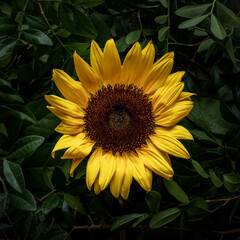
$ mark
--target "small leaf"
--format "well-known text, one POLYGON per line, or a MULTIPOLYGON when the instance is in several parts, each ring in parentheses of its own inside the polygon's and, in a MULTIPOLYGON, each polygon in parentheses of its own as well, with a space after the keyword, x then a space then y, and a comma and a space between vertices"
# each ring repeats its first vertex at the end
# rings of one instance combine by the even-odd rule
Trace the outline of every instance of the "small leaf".
POLYGON ((64 194, 64 200, 67 202, 68 206, 75 210, 84 215, 88 215, 87 214, 80 201, 79 197, 76 197, 72 195, 68 194, 64 194))
POLYGON ((214 42, 214 40, 210 38, 211 39, 207 39, 207 40, 202 42, 199 46, 197 52, 202 52, 209 49, 214 42))
POLYGON ((169 27, 162 27, 158 32, 158 38, 160 42, 165 40, 167 34, 169 30, 169 27))
POLYGON ((213 4, 200 4, 202 5, 197 5, 185 6, 176 10, 175 13, 176 15, 187 18, 194 18, 198 16, 200 16, 213 4))
POLYGON ((17 91, 15 89, 7 87, 8 86, 2 86, 0 89, 0 100, 2 100, 4 102, 11 103, 15 102, 19 102, 23 103, 24 101, 17 91))
POLYGON ((192 159, 192 163, 195 169, 199 174, 200 175, 204 178, 206 178, 206 180, 209 176, 200 164, 196 161, 192 159))
POLYGON ((208 14, 206 14, 199 17, 196 17, 186 21, 182 22, 178 27, 179 29, 183 29, 195 26, 201 22, 210 15, 208 14))
POLYGON ((3 172, 5 177, 8 182, 17 192, 21 193, 25 191, 25 182, 23 174, 20 166, 19 165, 6 160, 4 160, 3 163, 3 172))
POLYGON ((168 17, 168 15, 163 15, 155 17, 155 19, 154 19, 156 23, 163 24, 167 21, 168 17))
POLYGON ((145 196, 145 201, 146 201, 149 208, 149 211, 152 212, 157 212, 159 208, 161 200, 161 196, 160 193, 152 190, 150 191, 148 191, 145 196))
POLYGON ((136 221, 132 224, 132 227, 135 227, 143 221, 147 219, 148 217, 149 219, 150 214, 146 213, 141 216, 143 217, 141 217, 136 221))
POLYGON ((211 169, 209 169, 209 173, 211 180, 215 187, 220 188, 223 184, 223 183, 218 177, 215 172, 211 169))
POLYGON ((229 192, 234 192, 239 190, 240 188, 240 175, 236 173, 229 173, 227 174, 223 174, 224 185, 229 192))
POLYGON ((128 215, 123 215, 116 218, 112 224, 110 230, 112 231, 124 224, 125 224, 133 220, 134 219, 139 218, 143 216, 143 214, 126 214, 128 215))
POLYGON ((206 202, 202 197, 198 197, 198 198, 193 199, 188 205, 186 210, 188 214, 193 215, 199 215, 209 213, 211 210, 206 202))
POLYGON ((179 201, 183 203, 189 203, 189 199, 187 195, 179 185, 173 180, 168 180, 164 179, 164 184, 170 194, 173 196, 179 201))
POLYGON ((5 193, 1 193, 3 194, 0 194, 0 219, 1 219, 5 211, 7 199, 7 195, 5 193))
POLYGON ((0 49, 0 58, 1 58, 10 53, 12 53, 12 52, 16 45, 16 41, 15 41, 13 42, 12 42, 5 46, 0 49))
POLYGON ((93 7, 99 5, 105 1, 103 0, 74 0, 74 5, 76 5, 88 7, 93 7))
POLYGON ((225 47, 226 50, 231 60, 236 67, 236 65, 237 64, 234 52, 233 44, 232 43, 232 39, 229 37, 224 47, 225 47))
POLYGON ((45 236, 51 229, 54 222, 54 219, 52 218, 50 219, 49 219, 40 223, 37 228, 36 228, 32 239, 35 240, 39 240, 46 239, 45 236))
POLYGON ((221 40, 222 40, 226 37, 226 33, 222 25, 214 14, 211 14, 211 26, 210 28, 212 32, 215 36, 221 40))
POLYGON ((12 207, 19 210, 28 211, 35 211, 37 209, 37 205, 35 200, 32 194, 27 190, 26 189, 23 193, 19 193, 17 192, 9 194, 10 202, 12 207))
POLYGON ((129 44, 129 45, 134 43, 139 40, 139 39, 141 35, 141 30, 137 30, 130 32, 126 37, 126 43, 129 44))
POLYGON ((58 206, 59 202, 60 202, 60 198, 55 194, 51 196, 43 201, 42 208, 42 210, 43 214, 47 215, 48 213, 58 206))
POLYGON ((152 229, 160 227, 174 220, 181 214, 182 210, 177 207, 173 207, 162 211, 153 216, 153 218, 151 220, 149 225, 152 229))
POLYGON ((30 135, 32 136, 27 136, 17 140, 10 150, 7 157, 9 159, 13 159, 25 157, 31 153, 32 153, 43 143, 44 139, 44 138, 40 136, 30 135))
POLYGON ((40 45, 45 45, 52 46, 53 44, 52 40, 44 33, 41 31, 37 29, 31 28, 32 29, 27 29, 22 31, 22 34, 26 41, 31 44, 40 45))
POLYGON ((25 16, 27 23, 31 28, 33 28, 45 31, 49 29, 49 28, 45 21, 44 21, 40 18, 35 16, 29 15, 27 16, 25 16))

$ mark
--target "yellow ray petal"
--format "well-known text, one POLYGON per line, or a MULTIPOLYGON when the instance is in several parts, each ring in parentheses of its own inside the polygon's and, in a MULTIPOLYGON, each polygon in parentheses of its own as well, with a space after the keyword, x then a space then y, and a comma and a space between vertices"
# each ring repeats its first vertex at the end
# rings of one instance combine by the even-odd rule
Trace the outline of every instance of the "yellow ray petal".
POLYGON ((93 184, 96 180, 97 177, 99 173, 101 160, 103 152, 101 148, 97 148, 93 153, 88 160, 87 164, 86 173, 86 185, 90 191, 93 184))
POLYGON ((160 115, 164 109, 165 109, 173 104, 178 98, 182 91, 184 87, 184 83, 179 82, 179 83, 168 88, 163 87, 158 89, 153 96, 152 100, 153 112, 156 115, 160 115))
POLYGON ((152 141, 147 141, 147 145, 142 147, 142 148, 137 150, 138 155, 140 160, 142 161, 144 165, 155 173, 167 179, 171 179, 173 175, 173 170, 171 166, 170 160, 168 154, 157 149, 151 142, 152 141))
POLYGON ((85 157, 83 155, 81 158, 77 158, 72 160, 72 162, 70 172, 70 176, 73 177, 74 176, 74 172, 77 167, 82 161, 85 157))
POLYGON ((93 39, 91 43, 90 55, 90 59, 91 65, 94 71, 94 72, 98 74, 99 79, 102 79, 102 73, 103 75, 102 68, 102 59, 103 55, 102 51, 98 45, 93 39))
POLYGON ((55 128, 55 132, 56 131, 63 134, 70 135, 74 135, 79 133, 83 131, 84 127, 83 125, 78 125, 72 126, 62 122, 55 128))
POLYGON ((85 123, 82 117, 76 118, 77 117, 73 117, 69 115, 68 115, 62 111, 60 111, 54 107, 50 106, 47 106, 47 108, 59 118, 66 124, 73 126, 81 126, 85 124, 85 123))
MULTIPOLYGON (((99 183, 101 191, 105 189, 109 184, 115 172, 116 168, 116 164, 115 157, 112 153, 111 151, 108 152, 102 155, 99 175, 99 183)), ((102 150, 103 152, 105 151, 103 150, 102 150)))
POLYGON ((75 142, 69 147, 61 158, 63 159, 80 158, 85 158, 91 151, 95 143, 89 139, 89 138, 85 136, 85 133, 82 133, 78 134, 79 138, 79 142, 75 142), (80 135, 83 138, 81 139, 80 140, 80 135))
POLYGON ((169 87, 178 83, 181 82, 183 75, 184 77, 185 71, 179 71, 174 73, 173 73, 169 75, 164 83, 165 87, 169 87))
POLYGON ((76 72, 80 81, 85 89, 86 89, 90 92, 93 93, 97 92, 100 89, 101 85, 100 79, 98 79, 96 74, 95 74, 93 70, 89 64, 82 59, 75 51, 73 55, 76 72))
POLYGON ((190 157, 190 156, 187 150, 180 141, 179 141, 175 138, 171 136, 155 134, 149 136, 154 145, 159 149, 171 155, 181 158, 189 159, 190 157))
POLYGON ((98 176, 94 183, 94 191, 97 196, 101 191, 99 183, 99 178, 98 176))
POLYGON ((110 183, 110 188, 111 192, 116 199, 119 196, 121 189, 123 181, 125 175, 126 167, 126 159, 125 159, 118 153, 115 154, 116 169, 115 174, 114 174, 112 179, 110 183))
POLYGON ((126 200, 128 198, 130 190, 130 187, 132 183, 133 177, 132 178, 133 165, 131 161, 129 159, 127 155, 127 153, 123 153, 122 156, 124 160, 126 165, 125 172, 120 193, 123 198, 124 199, 126 200))
POLYGON ((178 139, 193 140, 194 140, 193 137, 189 131, 185 128, 179 125, 177 125, 171 128, 157 127, 156 126, 155 133, 159 135, 166 135, 171 136, 178 139))
POLYGON ((142 68, 142 53, 140 44, 137 41, 130 50, 126 56, 123 63, 121 79, 120 83, 127 85, 129 85, 133 83, 137 86, 140 87, 139 84, 139 75, 140 71, 142 68))
POLYGON ((169 75, 172 69, 173 65, 173 60, 174 54, 172 53, 167 53, 169 54, 165 54, 160 60, 155 63, 152 69, 149 73, 144 82, 143 85, 144 92, 150 95, 151 96, 152 95, 162 86, 169 75))
POLYGON ((111 39, 107 41, 104 48, 102 60, 103 74, 103 83, 106 87, 109 84, 113 86, 114 84, 119 83, 121 71, 121 63, 118 51, 116 47, 113 39, 111 39))
POLYGON ((150 181, 149 176, 150 175, 146 174, 146 170, 144 165, 143 163, 137 155, 133 153, 129 153, 128 156, 128 157, 131 162, 133 167, 132 170, 134 179, 140 184, 143 189, 147 191, 151 190, 151 185, 149 183, 150 181))
POLYGON ((86 107, 88 101, 89 95, 80 82, 73 79, 66 73, 64 71, 56 69, 53 70, 53 75, 52 77, 55 83, 60 91, 66 99, 71 101, 81 106, 82 107, 86 107))
POLYGON ((193 107, 193 102, 191 101, 180 101, 182 102, 177 102, 173 107, 165 111, 160 115, 156 116, 156 115, 154 116, 155 120, 155 123, 158 125, 166 127, 171 127, 175 125, 181 120, 188 115, 191 110, 193 107))
POLYGON ((182 92, 179 97, 178 100, 178 101, 191 100, 191 98, 190 97, 198 94, 194 93, 188 92, 182 92))

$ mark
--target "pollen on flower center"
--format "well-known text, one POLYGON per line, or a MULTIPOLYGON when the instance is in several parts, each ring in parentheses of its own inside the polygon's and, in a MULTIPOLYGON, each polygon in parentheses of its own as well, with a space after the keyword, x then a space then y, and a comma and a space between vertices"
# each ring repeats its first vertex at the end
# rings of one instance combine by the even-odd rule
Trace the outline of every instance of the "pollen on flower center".
POLYGON ((144 144, 150 133, 152 133, 154 129, 154 120, 152 112, 152 104, 146 94, 144 94, 142 90, 132 86, 116 85, 114 87, 110 86, 105 87, 100 90, 89 99, 87 108, 85 110, 85 130, 87 134, 96 144, 107 152, 108 151, 112 150, 115 155, 116 151, 120 153, 125 152, 135 151, 135 149, 140 147, 144 144))

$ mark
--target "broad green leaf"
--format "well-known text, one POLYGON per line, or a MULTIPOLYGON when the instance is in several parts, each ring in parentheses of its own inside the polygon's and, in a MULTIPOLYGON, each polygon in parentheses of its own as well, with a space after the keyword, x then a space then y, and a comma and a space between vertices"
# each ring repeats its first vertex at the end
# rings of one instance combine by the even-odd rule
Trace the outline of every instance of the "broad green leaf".
POLYGON ((179 185, 173 180, 168 180, 164 179, 164 184, 170 194, 173 196, 179 201, 183 203, 189 203, 189 199, 187 195, 179 185))
POLYGON ((169 27, 162 27, 158 32, 158 39, 160 42, 164 41, 166 37, 169 30, 169 27))
POLYGON ((200 16, 213 4, 200 4, 202 5, 197 5, 185 6, 176 10, 175 13, 176 15, 186 18, 194 18, 198 16, 200 16))
POLYGON ((26 41, 31 44, 38 45, 45 45, 52 46, 53 44, 52 40, 44 33, 41 31, 37 29, 31 28, 32 29, 27 29, 23 31, 22 30, 22 34, 26 41))
POLYGON ((0 49, 0 58, 1 58, 8 54, 11 54, 14 49, 16 45, 17 41, 13 41, 15 42, 12 42, 6 45, 0 49))
POLYGON ((193 215, 199 215, 209 213, 211 210, 206 202, 202 197, 198 197, 198 198, 193 199, 188 205, 186 210, 188 214, 193 215))
POLYGON ((31 212, 30 212, 28 216, 27 216, 23 226, 21 229, 21 235, 24 240, 25 240, 31 237, 31 236, 34 231, 34 230, 37 225, 37 221, 38 219, 37 215, 36 215, 31 212))
POLYGON ((160 193, 152 190, 147 192, 146 191, 145 200, 146 201, 150 212, 157 212, 159 208, 161 200, 161 196, 160 193))
POLYGON ((234 192, 239 190, 240 188, 240 175, 236 173, 230 173, 226 174, 223 174, 223 179, 224 185, 229 192, 234 192))
POLYGON ((46 239, 45 237, 48 232, 50 231, 54 222, 54 219, 52 218, 49 219, 40 223, 36 229, 35 229, 32 240, 39 240, 46 239))
POLYGON ((232 219, 233 217, 239 209, 240 205, 240 198, 238 198, 234 204, 231 210, 229 217, 229 222, 232 223, 232 219))
POLYGON ((209 173, 211 180, 215 187, 220 188, 223 184, 223 183, 212 169, 209 169, 209 173))
POLYGON ((217 15, 221 22, 222 22, 234 27, 240 27, 240 18, 228 8, 224 5, 222 4, 218 1, 216 1, 217 11, 217 15))
POLYGON ((3 172, 5 177, 8 182, 17 192, 21 193, 25 191, 25 182, 22 170, 20 166, 19 165, 6 160, 4 160, 3 163, 3 172))
POLYGON ((200 163, 192 159, 192 163, 195 169, 199 174, 200 175, 204 178, 206 178, 206 180, 209 176, 207 173, 200 164, 200 163))
POLYGON ((12 109, 11 114, 11 115, 19 119, 32 123, 36 123, 36 119, 34 115, 31 110, 24 106, 15 104, 10 104, 12 105, 7 105, 12 109))
POLYGON ((211 14, 211 26, 210 28, 212 32, 215 36, 221 40, 222 40, 226 37, 226 33, 222 25, 215 15, 213 14, 211 14))
POLYGON ((141 35, 141 30, 137 30, 130 32, 126 37, 126 43, 129 44, 129 45, 134 43, 139 40, 139 39, 141 35))
POLYGON ((4 123, 0 123, 0 134, 4 135, 4 136, 8 137, 8 133, 4 123))
POLYGON ((63 46, 75 51, 79 52, 80 55, 81 55, 80 53, 83 52, 89 48, 90 44, 88 43, 81 43, 75 42, 71 42, 69 43, 65 43, 63 46))
POLYGON ((214 40, 210 38, 211 39, 208 39, 200 44, 198 48, 197 52, 202 52, 209 49, 210 47, 214 42, 214 40))
POLYGON ((7 194, 3 193, 1 194, 0 195, 0 219, 1 219, 5 211, 7 199, 7 194))
POLYGON ((198 17, 195 17, 189 20, 185 21, 180 24, 179 24, 178 28, 181 29, 189 28, 195 26, 201 22, 210 15, 208 14, 203 15, 198 17))
POLYGON ((9 194, 10 202, 12 207, 19 210, 28 211, 35 211, 37 209, 37 205, 35 200, 32 194, 27 190, 26 189, 23 193, 19 193, 17 192, 9 194))
POLYGON ((30 135, 32 136, 27 136, 19 139, 12 147, 9 152, 7 158, 9 159, 13 159, 25 157, 30 154, 32 153, 43 143, 44 139, 44 138, 40 136, 30 135))
POLYGON ((84 215, 88 215, 87 214, 80 201, 79 197, 74 196, 69 194, 64 194, 64 200, 67 202, 68 206, 75 210, 84 215))
POLYGON ((234 52, 234 50, 231 37, 229 37, 225 45, 224 46, 231 60, 236 67, 236 65, 237 64, 234 52))
POLYGON ((150 214, 146 213, 145 213, 141 216, 143 217, 141 217, 136 221, 132 224, 132 227, 135 227, 143 221, 147 219, 148 217, 149 219, 150 214))
POLYGON ((11 16, 11 6, 9 4, 2 2, 0 2, 0 8, 1 12, 9 17, 11 16))
POLYGON ((129 44, 126 43, 126 37, 121 37, 123 38, 119 38, 118 41, 117 39, 115 43, 117 48, 119 52, 123 52, 126 51, 127 47, 128 49, 129 44))
POLYGON ((155 215, 154 215, 149 224, 150 228, 155 229, 153 228, 157 228, 163 226, 168 223, 174 220, 181 214, 182 210, 177 207, 171 207, 173 208, 169 208, 160 212, 155 215))
POLYGON ((25 16, 25 17, 28 25, 32 28, 38 29, 44 31, 48 30, 49 28, 45 21, 44 21, 40 18, 35 16, 29 15, 25 16))
POLYGON ((159 0, 163 7, 168 8, 168 1, 166 0, 159 0))
POLYGON ((42 208, 42 210, 43 214, 47 215, 48 213, 58 206, 58 205, 60 201, 60 197, 59 199, 58 195, 54 194, 53 195, 43 201, 42 208))
POLYGON ((99 5, 105 1, 103 0, 74 0, 74 5, 76 5, 88 7, 93 7, 99 5))
POLYGON ((64 199, 62 206, 62 213, 64 217, 65 218, 67 223, 71 226, 73 226, 75 224, 76 220, 76 211, 73 210, 69 208, 69 207, 66 201, 64 199))
POLYGON ((212 137, 206 134, 205 131, 201 130, 200 130, 196 128, 196 129, 191 130, 191 133, 194 137, 194 139, 197 139, 203 142, 205 142, 209 144, 216 145, 218 146, 218 144, 217 144, 215 139, 212 137))
POLYGON ((17 91, 15 89, 7 87, 8 86, 2 86, 0 89, 0 100, 4 102, 10 103, 19 102, 23 103, 24 101, 17 91))
POLYGON ((167 21, 168 17, 168 15, 163 15, 155 17, 155 19, 154 19, 156 23, 163 24, 167 21))
POLYGON ((139 218, 143 216, 143 214, 126 214, 128 215, 124 215, 117 217, 116 218, 113 222, 110 229, 112 231, 116 229, 122 225, 127 223, 133 220, 134 219, 139 218))

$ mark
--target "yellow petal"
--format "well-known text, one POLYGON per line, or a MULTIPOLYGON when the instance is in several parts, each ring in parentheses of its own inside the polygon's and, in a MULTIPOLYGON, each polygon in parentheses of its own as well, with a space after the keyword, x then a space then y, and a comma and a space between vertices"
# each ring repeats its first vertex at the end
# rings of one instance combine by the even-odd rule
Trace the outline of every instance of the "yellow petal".
POLYGON ((171 128, 157 127, 156 126, 155 132, 160 135, 166 135, 171 136, 178 139, 193 140, 194 140, 193 137, 189 131, 185 128, 179 125, 177 125, 171 128))
POLYGON ((110 188, 111 192, 116 199, 119 196, 121 189, 123 181, 125 175, 126 167, 126 159, 125 159, 118 153, 115 154, 116 169, 115 173, 110 183, 110 188))
POLYGON ((90 52, 90 59, 91 65, 95 73, 97 73, 100 79, 102 79, 102 73, 103 75, 102 68, 102 59, 103 55, 102 51, 98 45, 94 40, 92 40, 90 52))
POLYGON ((169 54, 165 54, 160 60, 156 62, 146 78, 146 79, 143 84, 143 88, 145 93, 149 94, 150 96, 154 94, 161 86, 163 86, 165 81, 169 75, 172 69, 173 65, 173 60, 174 54, 172 53, 167 53, 169 54))
POLYGON ((66 124, 73 126, 81 126, 85 124, 85 123, 82 117, 77 118, 66 114, 66 112, 60 111, 54 107, 48 106, 46 107, 59 118, 66 124))
POLYGON ((103 152, 101 148, 97 148, 93 153, 88 160, 86 170, 86 185, 90 191, 93 184, 96 180, 97 177, 99 173, 100 168, 100 164, 103 152))
POLYGON ((99 183, 99 177, 97 177, 96 181, 94 183, 94 191, 97 196, 101 191, 99 183))
POLYGON ((133 167, 132 170, 134 179, 140 184, 143 189, 147 191, 151 190, 151 186, 149 182, 150 182, 149 175, 146 174, 146 172, 145 167, 143 163, 137 155, 133 153, 129 153, 128 156, 128 157, 131 162, 133 167))
POLYGON ((56 131, 63 134, 70 135, 74 135, 79 133, 83 131, 84 127, 83 125, 78 125, 72 126, 62 122, 55 128, 55 132, 56 131))
POLYGON ((181 82, 183 75, 184 77, 185 71, 179 71, 171 74, 170 74, 164 83, 165 86, 168 87, 169 87, 178 83, 181 82))
POLYGON ((69 147, 61 158, 63 159, 80 158, 85 158, 91 151, 95 143, 89 139, 89 138, 85 136, 85 133, 80 133, 79 135, 78 133, 79 139, 78 143, 77 141, 69 147), (81 140, 80 138, 81 136, 81 140))
POLYGON ((154 116, 155 120, 155 124, 166 127, 171 127, 175 125, 181 120, 188 115, 191 110, 193 107, 193 102, 191 101, 180 101, 182 102, 177 102, 173 107, 165 111, 159 116, 154 116))
POLYGON ((85 157, 80 157, 82 158, 73 159, 72 162, 70 172, 70 176, 73 177, 74 173, 74 172, 77 167, 82 161, 85 157))
POLYGON ((153 112, 155 116, 160 115, 161 115, 162 111, 164 111, 164 109, 172 105, 178 98, 182 91, 184 87, 184 83, 179 82, 179 83, 168 88, 163 87, 158 89, 153 96, 152 100, 153 112))
POLYGON ((132 178, 133 165, 131 161, 129 159, 127 155, 127 153, 123 153, 122 156, 124 160, 126 165, 124 178, 123 181, 122 186, 120 192, 121 196, 126 200, 128 198, 130 190, 130 187, 132 183, 133 177, 132 178))
POLYGON ((190 97, 198 94, 194 93, 188 92, 182 92, 179 97, 178 100, 178 101, 191 100, 191 98, 190 97))
POLYGON ((187 150, 180 141, 179 141, 175 138, 171 136, 166 135, 152 134, 154 135, 150 135, 150 138, 153 143, 158 149, 167 153, 174 156, 181 158, 189 159, 190 157, 190 156, 187 150))
POLYGON ((167 179, 171 179, 173 175, 173 170, 171 166, 170 160, 168 154, 156 148, 151 142, 152 141, 147 141, 147 145, 137 150, 138 155, 140 159, 147 168, 151 170, 155 173, 167 179))
POLYGON ((140 87, 139 84, 139 75, 140 71, 142 68, 142 53, 140 44, 137 41, 130 50, 126 56, 124 60, 123 65, 121 79, 121 83, 127 85, 129 85, 133 83, 137 86, 140 87))
POLYGON ((61 112, 70 116, 73 117, 77 118, 82 117, 84 116, 84 112, 82 108, 81 108, 75 103, 59 97, 54 95, 44 95, 45 99, 56 109, 61 112))
POLYGON ((106 87, 109 84, 113 86, 120 81, 121 67, 121 63, 118 51, 116 47, 113 39, 111 39, 107 41, 104 48, 102 60, 103 74, 103 83, 106 87))
POLYGON ((81 106, 82 107, 86 107, 88 101, 89 95, 80 82, 73 79, 66 73, 64 71, 56 69, 54 69, 53 72, 53 76, 52 76, 55 83, 62 94, 66 99, 71 101, 81 106))
POLYGON ((86 89, 90 92, 93 93, 97 92, 100 88, 101 87, 101 83, 97 76, 89 64, 82 59, 75 51, 73 55, 76 72, 80 81, 85 89, 86 89))
MULTIPOLYGON (((101 191, 105 189, 109 184, 115 172, 116 168, 116 164, 115 157, 112 153, 111 151, 108 152, 104 154, 104 153, 103 153, 100 162, 100 166, 99 179, 99 183, 101 191)), ((103 152, 104 152, 104 150, 102 150, 103 152)))

